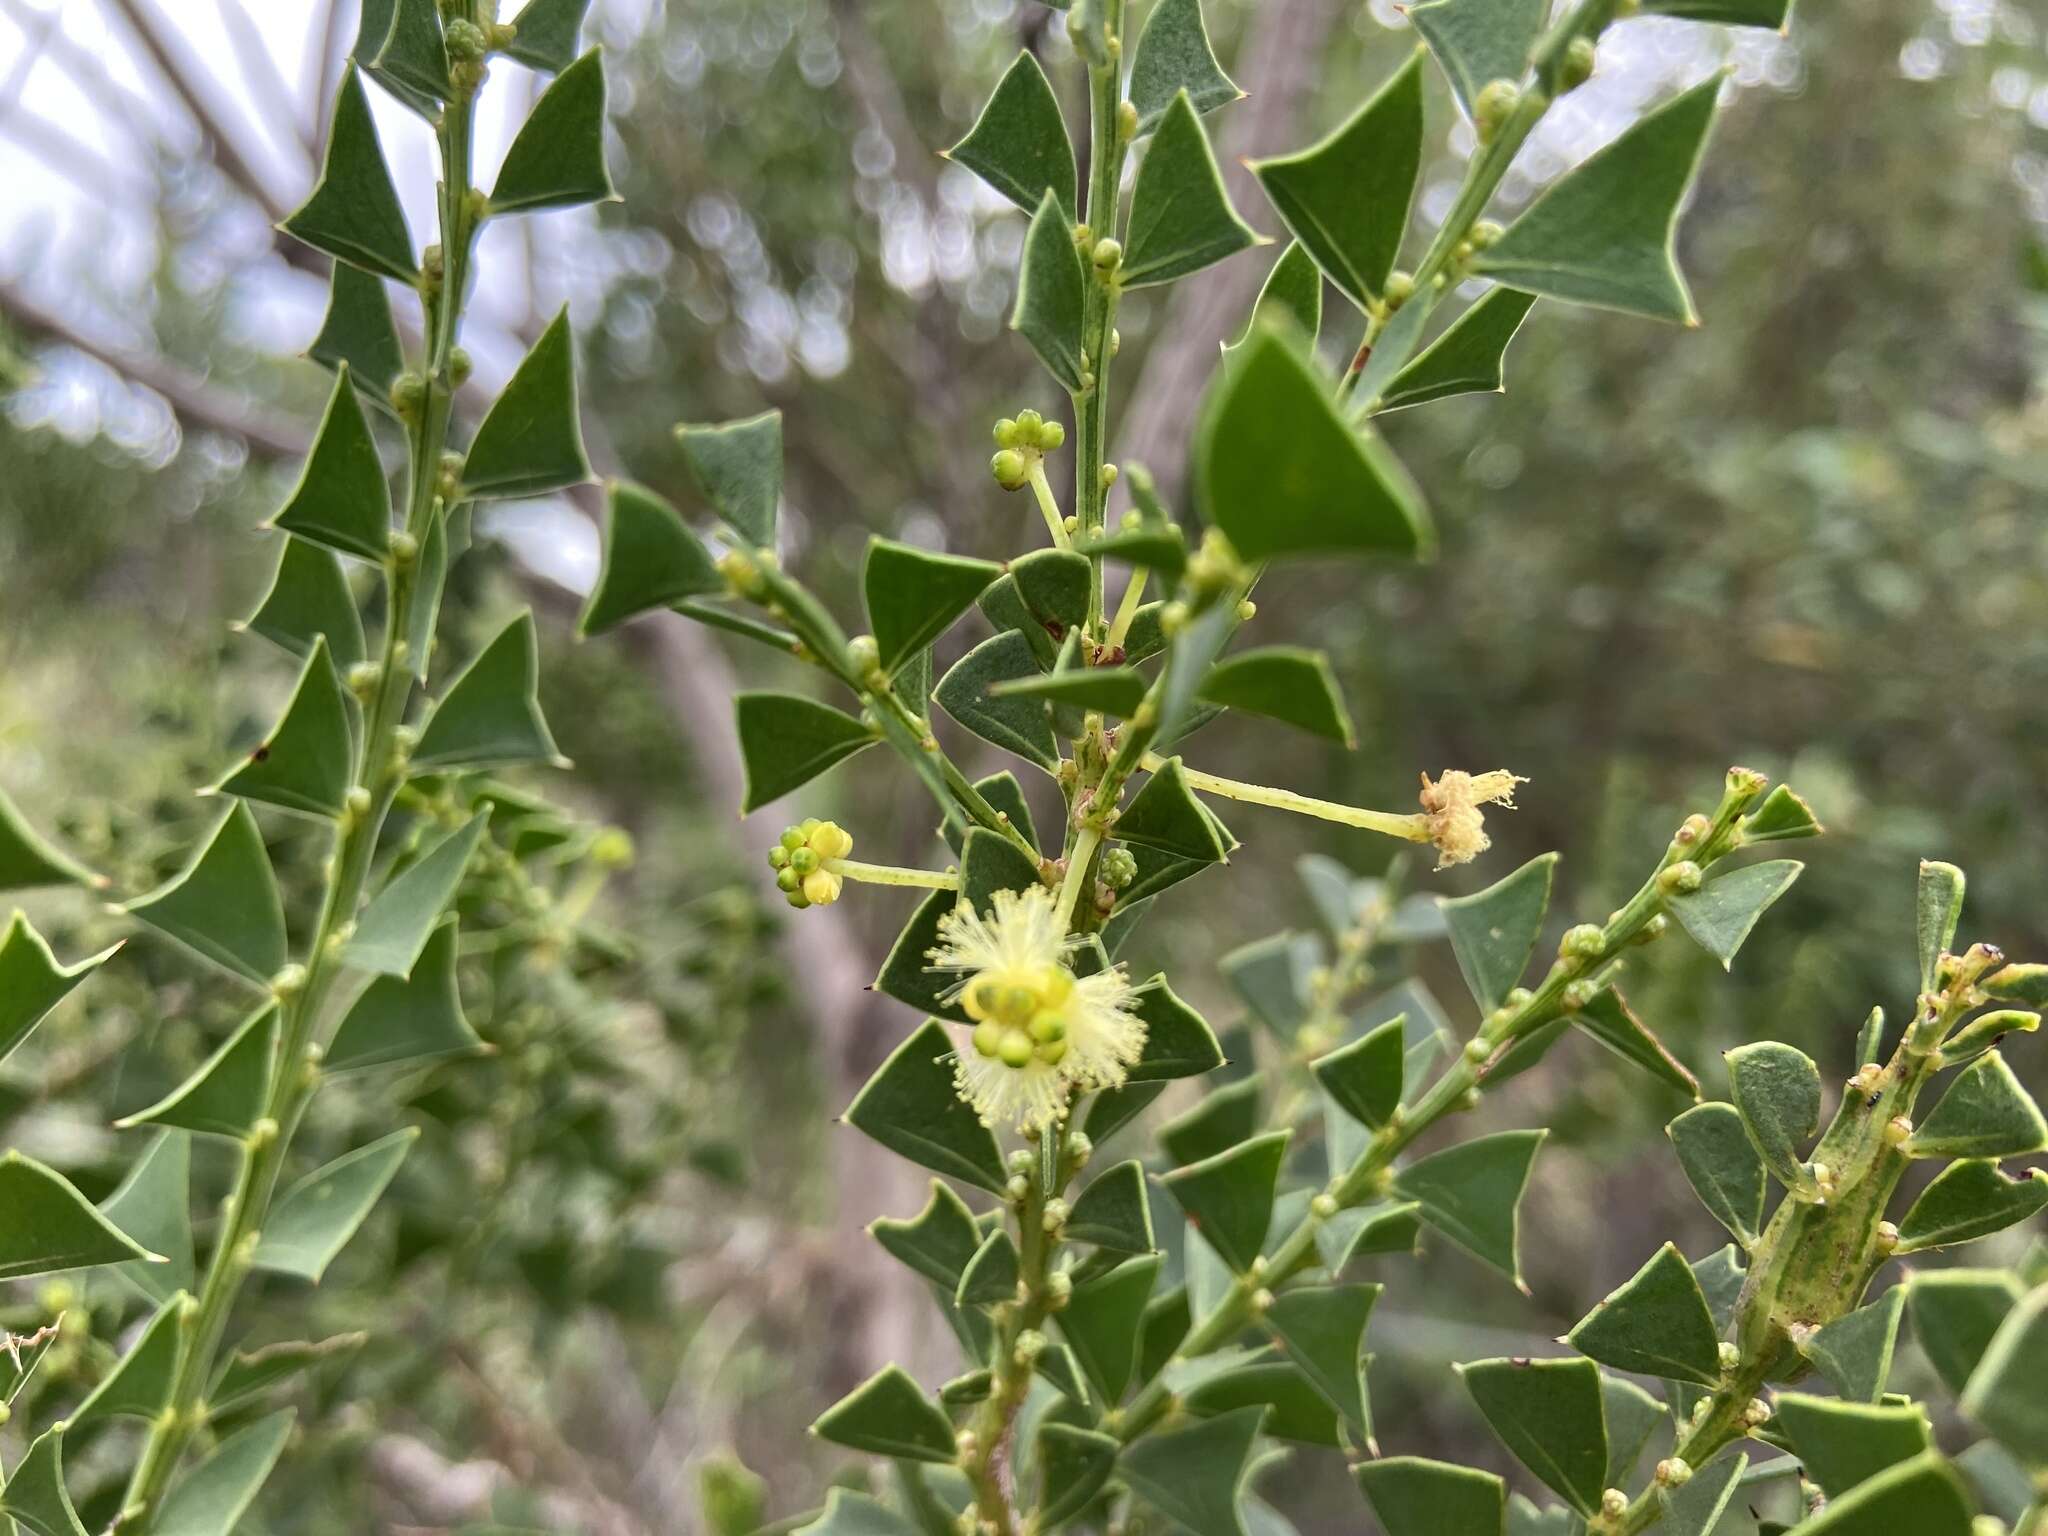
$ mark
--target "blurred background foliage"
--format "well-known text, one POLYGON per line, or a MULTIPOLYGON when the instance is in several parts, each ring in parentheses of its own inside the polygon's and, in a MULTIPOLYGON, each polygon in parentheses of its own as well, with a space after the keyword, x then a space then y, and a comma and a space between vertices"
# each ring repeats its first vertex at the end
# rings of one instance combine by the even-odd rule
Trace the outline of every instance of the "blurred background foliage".
MULTIPOLYGON (((1509 767, 1531 780, 1482 865, 1409 886, 1455 894, 1559 847, 1559 922, 1604 915, 1738 760, 1794 782, 1831 832, 1726 978, 1700 955, 1661 945, 1632 965, 1635 1006, 1715 1092, 1720 1049, 1769 1031, 1840 1072, 1870 1004, 1909 1007, 1912 867, 1926 855, 1970 870, 1969 936, 2044 952, 2048 653, 2048 297, 2048 60, 2039 11, 1998 0, 1884 0, 1801 11, 1788 39, 1738 39, 1730 95, 1681 244, 1706 324, 1691 334, 1541 304, 1509 354, 1509 392, 1389 420, 1444 533, 1435 565, 1291 571, 1260 589, 1256 637, 1328 647, 1362 728, 1352 756, 1225 724, 1194 744, 1203 768, 1373 805, 1405 805, 1420 770, 1509 767)), ((912 1019, 859 991, 904 912, 886 891, 800 915, 770 904, 759 853, 792 813, 837 816, 871 859, 937 860, 930 807, 886 763, 865 757, 804 801, 741 823, 722 694, 735 677, 803 686, 794 666, 669 623, 578 648, 566 623, 596 544, 582 505, 512 507, 459 569, 457 645, 524 599, 549 616, 543 701, 576 773, 533 783, 577 830, 536 868, 564 902, 606 886, 555 968, 509 978, 472 955, 465 995, 498 1056, 401 1083, 406 1116, 433 1132, 365 1240, 318 1292, 273 1282, 258 1295, 265 1328, 374 1333, 320 1381, 327 1411, 264 1503, 271 1529, 697 1529, 706 1461, 728 1445, 767 1479, 769 1517, 811 1508, 839 1458, 800 1432, 819 1407, 885 1357, 951 1374, 916 1285, 874 1256, 864 1223, 915 1208, 919 1186, 830 1119, 912 1019), (633 867, 596 870, 590 828, 630 830, 633 867)), ((1065 38, 1031 0, 700 0, 600 4, 592 31, 611 48, 619 204, 484 264, 484 319, 512 337, 567 297, 589 337, 583 399, 597 457, 687 502, 669 427, 780 406, 789 450, 787 558, 823 593, 851 594, 870 532, 994 556, 1028 542, 1035 514, 987 480, 988 422, 1056 393, 1004 328, 1022 223, 942 159, 1017 46, 1037 48, 1070 92, 1065 38)), ((272 244, 220 118, 136 132, 148 261, 96 265, 92 234, 0 241, 0 786, 131 892, 162 876, 210 814, 190 793, 271 717, 287 678, 229 624, 254 606, 274 554, 252 530, 277 504, 322 386, 291 354, 317 321, 317 280, 272 244)), ((1554 1126, 1530 1208, 1527 1301, 1453 1252, 1387 1268, 1374 1386, 1383 1445, 1483 1461, 1494 1453, 1442 1362, 1542 1347, 1667 1234, 1695 1253, 1717 1244, 1657 1134, 1679 1102, 1571 1043, 1485 1110, 1489 1122, 1554 1126)), ((115 1166, 108 1123, 189 1066, 225 1023, 187 966, 144 940, 8 1065, 0 1130, 80 1174, 115 1166)), ((1221 120, 1233 155, 1292 148, 1344 116, 1414 43, 1393 9, 1338 0, 1209 0, 1219 50, 1252 97, 1221 120)), ((1315 926, 1293 867, 1308 852, 1378 871, 1384 844, 1248 810, 1232 869, 1188 884, 1133 948, 1224 1027, 1240 1012, 1213 961, 1261 925, 1315 926)), ((1250 252, 1172 300, 1128 303, 1117 375, 1126 442, 1171 487, 1214 346, 1236 330, 1269 255, 1250 252)), ((180 51, 199 106, 136 43, 179 26, 140 0, 4 5, 33 69, 65 72, 114 119, 137 89, 188 115, 249 93, 247 67, 180 51), (119 13, 122 71, 50 43, 101 10, 119 13)), ((1722 33, 1635 20, 1604 45, 1597 92, 1529 150, 1519 196, 1585 153, 1646 97, 1724 63, 1722 33)), ((1289 1483, 1286 1509, 1309 1529, 1360 1518, 1335 1468, 1289 1483)), ((0 104, 0 153, 54 162, 68 130, 0 104)), ((55 899, 33 914, 67 954, 116 930, 98 913, 55 899)), ((110 1290, 71 1359, 83 1383, 132 1309, 110 1290)), ((308 38, 348 38, 354 6, 290 5, 308 38)), ((304 891, 313 843, 280 826, 276 854, 304 891)), ((347 1091, 322 1099, 322 1139, 355 1135, 347 1091)), ((751 1519, 748 1489, 717 1477, 726 1527, 751 1519)), ((1441 183, 1470 145, 1456 128, 1439 145, 1441 183)), ((1233 190, 1255 226, 1278 227, 1241 177, 1233 190)), ((311 89, 330 88, 337 55, 315 48, 311 89)), ((16 1324, 61 1297, 7 1297, 16 1324)), ((1448 982, 1448 956, 1421 948, 1421 973, 1448 982)))

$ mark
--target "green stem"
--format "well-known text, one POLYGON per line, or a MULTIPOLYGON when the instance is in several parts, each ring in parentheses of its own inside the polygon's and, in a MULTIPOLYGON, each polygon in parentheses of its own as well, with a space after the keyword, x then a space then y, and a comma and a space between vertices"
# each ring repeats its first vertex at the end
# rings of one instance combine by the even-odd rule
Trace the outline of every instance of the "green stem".
MULTIPOLYGON (((1661 871, 1687 857, 1706 864, 1731 849, 1738 818, 1762 791, 1755 777, 1736 771, 1712 820, 1695 832, 1683 831, 1668 847, 1655 872, 1603 925, 1599 959, 1560 956, 1535 992, 1490 1014, 1473 1038, 1490 1048, 1482 1055, 1462 1050, 1414 1106, 1403 1106, 1373 1137, 1348 1170, 1331 1180, 1324 1192, 1338 1209, 1352 1208, 1381 1196, 1389 1186, 1394 1159, 1447 1114, 1473 1106, 1475 1094, 1485 1091, 1490 1073, 1511 1047, 1564 1016, 1565 989, 1589 972, 1603 966, 1635 940, 1664 909, 1661 871)), ((1237 1277, 1212 1312, 1197 1323, 1175 1353, 1180 1360, 1210 1353, 1232 1341, 1256 1316, 1256 1298, 1320 1263, 1314 1237, 1324 1218, 1311 1209, 1256 1271, 1237 1277)), ((1124 1410, 1118 1430, 1127 1441, 1167 1416, 1175 1404, 1160 1372, 1124 1410)))
MULTIPOLYGON (((337 828, 321 903, 298 988, 281 998, 283 1043, 262 1121, 243 1144, 237 1177, 204 1278, 182 1321, 177 1363, 165 1406, 150 1425, 118 1524, 124 1536, 150 1536, 183 1455, 210 1415, 205 1400, 232 1309, 248 1272, 293 1139, 320 1081, 316 1033, 339 972, 337 956, 363 899, 382 828, 405 775, 397 735, 412 689, 414 673, 427 659, 408 655, 407 638, 421 594, 417 558, 390 558, 384 566, 388 616, 375 691, 369 704, 351 800, 366 807, 346 813, 337 828)), ((453 395, 450 364, 459 328, 462 280, 475 230, 469 202, 473 119, 467 98, 447 105, 438 132, 445 173, 439 196, 445 279, 431 308, 430 348, 423 404, 409 432, 409 490, 405 528, 415 551, 423 546, 441 508, 436 492, 453 395)))
POLYGON ((873 864, 849 859, 824 859, 822 867, 849 880, 877 885, 945 890, 958 890, 960 883, 957 871, 935 871, 873 864))
POLYGON ((1129 577, 1105 643, 1107 648, 1113 650, 1124 645, 1136 613, 1141 605, 1149 574, 1148 568, 1138 567, 1129 577))
MULTIPOLYGON (((1382 812, 1311 797, 1287 790, 1229 779, 1189 768, 1183 763, 1182 774, 1190 788, 1205 793, 1377 832, 1411 842, 1431 841, 1429 818, 1424 814, 1382 812)), ((1139 765, 1153 773, 1166 765, 1156 754, 1145 753, 1139 765)))
MULTIPOLYGON (((1083 538, 1099 532, 1104 526, 1107 489, 1102 471, 1107 460, 1109 387, 1118 292, 1113 276, 1098 276, 1086 250, 1081 255, 1089 277, 1085 287, 1082 341, 1092 379, 1074 399, 1077 427, 1075 513, 1083 538)), ((1104 7, 1107 32, 1114 44, 1109 62, 1089 69, 1090 141, 1087 198, 1082 218, 1093 240, 1119 239, 1121 179, 1128 146, 1120 130, 1120 110, 1123 102, 1121 41, 1126 9, 1125 0, 1089 0, 1104 7)), ((1091 555, 1091 581, 1085 631, 1091 639, 1099 636, 1103 609, 1102 559, 1091 555)))
POLYGON ((1028 480, 1055 547, 1064 550, 1072 546, 1064 524, 1064 519, 1045 473, 1042 459, 1036 459, 1032 462, 1028 480))

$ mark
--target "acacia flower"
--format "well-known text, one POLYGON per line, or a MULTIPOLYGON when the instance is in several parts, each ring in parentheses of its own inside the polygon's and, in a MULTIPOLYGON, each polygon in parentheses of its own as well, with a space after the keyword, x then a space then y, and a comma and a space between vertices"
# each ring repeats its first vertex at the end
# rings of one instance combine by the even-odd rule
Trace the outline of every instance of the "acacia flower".
POLYGON ((1468 862, 1491 846, 1480 807, 1494 803, 1512 810, 1514 787, 1527 779, 1502 769, 1474 775, 1461 770, 1447 770, 1435 781, 1423 772, 1419 800, 1427 816, 1429 839, 1439 851, 1438 870, 1468 862))
POLYGON ((954 1057, 956 1089, 988 1124, 1004 1123, 1026 1132, 1041 1130, 1063 1117, 1073 1091, 1096 1091, 1121 1085, 1142 1051, 1147 1029, 1132 1010, 1134 992, 1121 966, 1078 978, 1065 961, 1068 944, 1051 890, 1035 887, 1021 892, 997 891, 987 915, 965 902, 939 921, 939 944, 926 954, 932 970, 958 975, 945 1000, 958 1002, 974 1025, 954 1057))

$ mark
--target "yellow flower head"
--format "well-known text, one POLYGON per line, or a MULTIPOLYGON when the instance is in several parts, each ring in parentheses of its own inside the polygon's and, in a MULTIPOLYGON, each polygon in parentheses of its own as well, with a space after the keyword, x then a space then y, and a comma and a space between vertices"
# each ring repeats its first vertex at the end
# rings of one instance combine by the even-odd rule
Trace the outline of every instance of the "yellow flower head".
POLYGON ((1512 809, 1514 788, 1527 780, 1501 769, 1475 775, 1459 770, 1447 770, 1434 782, 1425 772, 1421 777, 1420 803, 1428 818, 1430 840, 1439 851, 1438 870, 1471 861, 1490 846, 1490 839, 1484 828, 1483 804, 1496 804, 1512 809))
POLYGON ((955 1056, 955 1087, 988 1124, 1009 1124, 1029 1133, 1063 1118, 1072 1094, 1119 1086, 1143 1050, 1146 1027, 1131 1009, 1135 993, 1120 965, 1085 977, 1076 977, 1065 959, 1069 944, 1058 920, 1053 892, 1038 886, 1022 892, 998 891, 986 915, 966 902, 940 920, 938 945, 927 954, 931 969, 959 976, 945 999, 957 1002, 974 1024, 955 1056))

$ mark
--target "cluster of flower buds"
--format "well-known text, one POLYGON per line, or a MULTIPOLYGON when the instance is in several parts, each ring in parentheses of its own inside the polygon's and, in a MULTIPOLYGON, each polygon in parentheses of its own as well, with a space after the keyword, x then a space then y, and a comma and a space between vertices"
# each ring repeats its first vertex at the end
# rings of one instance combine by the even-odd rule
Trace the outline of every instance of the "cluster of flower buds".
POLYGON ((1028 484, 1033 469, 1047 454, 1060 448, 1065 440, 1065 429, 1059 422, 1045 420, 1038 411, 1026 409, 1015 418, 1002 418, 994 426, 994 437, 998 447, 991 461, 991 471, 998 484, 1007 490, 1018 490, 1028 484))
POLYGON ((844 877, 829 866, 850 854, 854 842, 850 835, 833 822, 810 818, 785 829, 766 857, 776 873, 776 883, 792 907, 800 908, 834 903, 840 896, 844 877))

